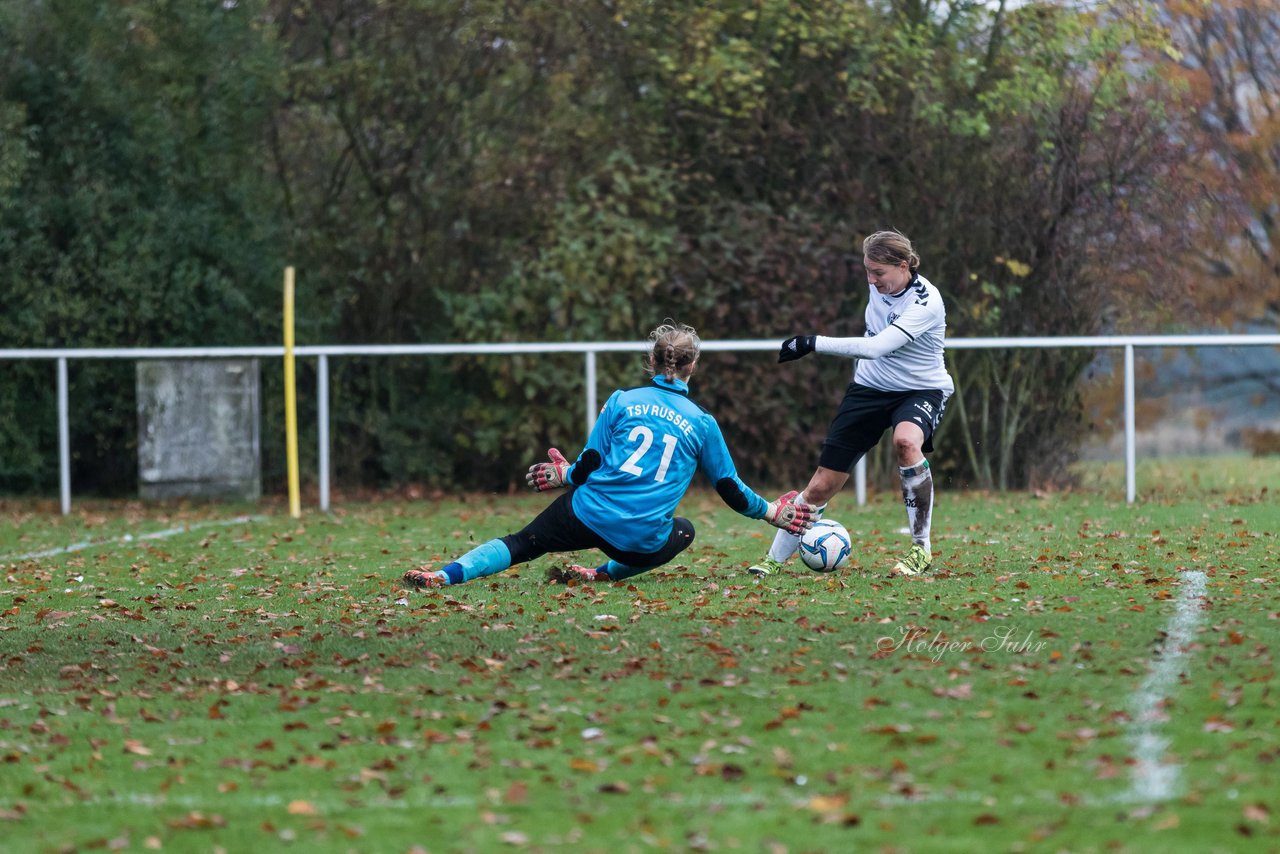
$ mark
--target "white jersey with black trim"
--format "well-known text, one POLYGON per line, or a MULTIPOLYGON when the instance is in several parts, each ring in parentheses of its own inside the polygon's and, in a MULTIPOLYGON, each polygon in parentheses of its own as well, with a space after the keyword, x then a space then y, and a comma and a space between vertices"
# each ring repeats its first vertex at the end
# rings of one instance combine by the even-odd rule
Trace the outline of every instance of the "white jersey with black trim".
POLYGON ((899 348, 878 358, 857 360, 854 382, 884 391, 899 391, 923 389, 940 389, 948 398, 954 391, 954 383, 946 369, 944 359, 946 319, 945 307, 939 290, 924 277, 916 274, 904 292, 893 296, 882 295, 870 286, 870 298, 865 312, 866 336, 873 336, 892 325, 907 335, 910 340, 899 348))

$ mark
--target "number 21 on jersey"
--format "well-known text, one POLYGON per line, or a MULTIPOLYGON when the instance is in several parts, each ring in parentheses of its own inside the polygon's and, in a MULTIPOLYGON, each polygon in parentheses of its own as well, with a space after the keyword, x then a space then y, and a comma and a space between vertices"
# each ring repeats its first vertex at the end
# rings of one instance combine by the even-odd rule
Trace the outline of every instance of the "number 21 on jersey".
MULTIPOLYGON (((628 438, 629 443, 639 441, 639 445, 621 466, 621 470, 638 477, 645 476, 645 470, 640 463, 654 443, 654 433, 645 425, 636 425, 631 431, 628 438)), ((665 477, 679 440, 676 436, 664 433, 661 439, 663 446, 663 452, 653 479, 658 482, 665 482, 665 477)))

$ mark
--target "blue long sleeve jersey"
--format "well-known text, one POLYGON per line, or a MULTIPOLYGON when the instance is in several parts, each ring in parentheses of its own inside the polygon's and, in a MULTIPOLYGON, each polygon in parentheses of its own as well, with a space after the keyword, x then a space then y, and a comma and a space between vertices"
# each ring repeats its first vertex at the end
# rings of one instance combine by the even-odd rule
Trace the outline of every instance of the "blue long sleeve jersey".
POLYGON ((688 384, 658 376, 647 386, 615 391, 605 404, 581 454, 568 471, 568 480, 576 487, 572 497, 573 508, 579 519, 618 549, 648 553, 660 549, 669 539, 675 510, 699 469, 707 476, 727 505, 748 518, 764 518, 768 503, 740 480, 716 419, 688 396, 688 384))

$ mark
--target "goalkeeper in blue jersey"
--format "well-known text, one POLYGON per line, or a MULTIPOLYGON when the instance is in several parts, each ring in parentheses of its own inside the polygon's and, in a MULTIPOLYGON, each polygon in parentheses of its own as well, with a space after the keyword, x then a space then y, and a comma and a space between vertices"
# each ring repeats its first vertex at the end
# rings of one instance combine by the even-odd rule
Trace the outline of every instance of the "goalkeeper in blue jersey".
POLYGON ((741 514, 797 534, 812 526, 816 508, 796 500, 793 491, 770 503, 749 488, 736 474, 734 463, 715 418, 688 397, 688 382, 697 367, 701 341, 691 327, 668 322, 651 332, 647 366, 653 376, 650 385, 615 391, 606 402, 581 454, 572 464, 554 448, 548 451, 549 461, 531 466, 525 480, 537 491, 568 488, 521 531, 485 543, 439 569, 417 568, 403 574, 406 585, 423 588, 458 584, 490 575, 550 553, 597 549, 609 558, 597 568, 575 566, 552 569, 552 580, 621 581, 667 563, 691 544, 695 533, 691 521, 673 514, 699 469, 707 476, 724 502, 741 514))

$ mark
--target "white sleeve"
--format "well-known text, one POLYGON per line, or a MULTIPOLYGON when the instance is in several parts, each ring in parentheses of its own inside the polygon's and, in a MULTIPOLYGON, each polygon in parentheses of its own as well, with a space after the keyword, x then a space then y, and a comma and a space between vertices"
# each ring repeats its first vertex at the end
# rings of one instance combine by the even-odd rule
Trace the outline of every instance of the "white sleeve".
POLYGON ((877 359, 898 349, 912 340, 906 332, 894 325, 890 325, 875 336, 867 337, 836 338, 823 336, 815 336, 815 352, 861 359, 877 359))

